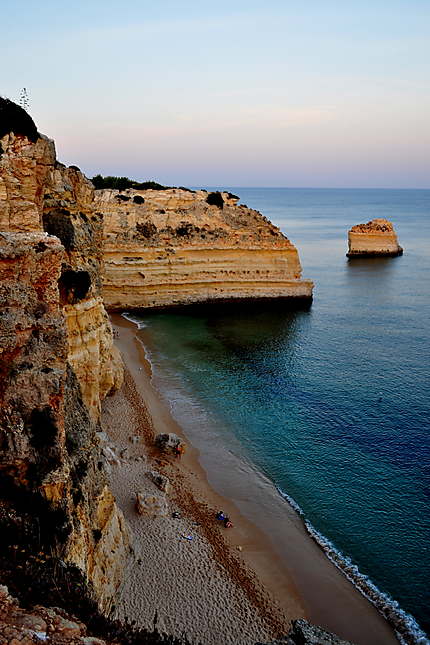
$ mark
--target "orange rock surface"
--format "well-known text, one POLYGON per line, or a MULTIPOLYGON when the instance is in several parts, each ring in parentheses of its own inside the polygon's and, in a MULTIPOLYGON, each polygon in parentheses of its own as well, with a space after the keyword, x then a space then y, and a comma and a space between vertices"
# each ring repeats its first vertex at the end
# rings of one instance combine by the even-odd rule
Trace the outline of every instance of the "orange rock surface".
POLYGON ((361 256, 395 256, 403 254, 403 250, 400 246, 393 226, 391 222, 381 218, 372 220, 365 224, 359 224, 352 227, 348 233, 348 257, 361 256))

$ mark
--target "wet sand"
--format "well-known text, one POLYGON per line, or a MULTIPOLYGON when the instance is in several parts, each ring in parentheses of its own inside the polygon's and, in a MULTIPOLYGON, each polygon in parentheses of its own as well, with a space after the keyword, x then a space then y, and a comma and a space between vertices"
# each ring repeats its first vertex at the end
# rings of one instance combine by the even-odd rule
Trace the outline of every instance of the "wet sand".
POLYGON ((247 464, 219 446, 205 450, 205 433, 192 434, 185 427, 185 438, 190 447, 180 463, 172 458, 160 460, 152 447, 154 433, 171 432, 184 436, 161 397, 151 383, 151 370, 135 325, 115 314, 112 318, 117 337, 116 341, 128 370, 125 387, 104 404, 104 425, 119 450, 127 447, 127 458, 111 469, 112 488, 136 536, 136 562, 131 565, 121 603, 117 604, 117 614, 145 625, 151 624, 157 608, 159 626, 176 634, 182 630, 205 643, 246 643, 287 632, 289 619, 303 617, 359 645, 397 643, 393 630, 377 611, 329 561, 317 544, 309 537, 299 517, 289 504, 282 499, 270 481, 247 464), (177 510, 183 515, 180 521, 170 517, 147 519, 136 515, 133 506, 133 493, 137 489, 151 490, 152 484, 143 472, 154 468, 166 474, 174 486, 169 498, 170 511, 177 510), (220 507, 234 519, 234 528, 225 530, 214 519, 214 514, 220 507), (140 434, 143 440, 130 448, 129 435, 140 434), (150 568, 143 562, 152 558, 150 568), (190 542, 181 535, 192 535, 190 542))

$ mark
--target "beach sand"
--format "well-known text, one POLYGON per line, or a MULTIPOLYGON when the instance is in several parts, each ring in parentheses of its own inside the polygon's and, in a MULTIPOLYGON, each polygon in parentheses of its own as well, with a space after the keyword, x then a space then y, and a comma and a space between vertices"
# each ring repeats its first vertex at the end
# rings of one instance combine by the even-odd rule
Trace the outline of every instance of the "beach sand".
POLYGON ((178 636, 185 634, 192 640, 210 645, 225 643, 247 645, 288 632, 290 619, 304 617, 359 645, 398 643, 392 629, 376 610, 329 561, 318 546, 308 535, 295 511, 282 500, 272 484, 223 458, 223 468, 219 468, 219 455, 204 455, 185 437, 188 447, 181 462, 172 457, 161 457, 152 445, 155 434, 168 431, 185 436, 151 382, 151 370, 134 324, 117 315, 112 315, 117 343, 127 367, 124 388, 104 402, 102 423, 119 458, 117 464, 110 466, 111 487, 132 531, 134 554, 126 571, 124 588, 116 603, 115 616, 145 627, 152 627, 155 621, 159 629, 178 636), (172 490, 167 496, 168 516, 148 518, 137 514, 134 507, 136 491, 163 495, 145 474, 149 470, 156 470, 166 475, 172 484, 172 490), (215 520, 215 512, 221 508, 234 520, 234 528, 226 529, 215 520), (139 437, 138 444, 129 441, 134 435, 139 437), (176 510, 181 518, 171 517, 176 510))

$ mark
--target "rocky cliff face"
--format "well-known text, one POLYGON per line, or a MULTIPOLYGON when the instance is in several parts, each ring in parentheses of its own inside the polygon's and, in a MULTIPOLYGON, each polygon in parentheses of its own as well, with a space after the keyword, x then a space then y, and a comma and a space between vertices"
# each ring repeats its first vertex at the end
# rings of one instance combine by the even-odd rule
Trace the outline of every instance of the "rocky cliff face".
POLYGON ((0 139, 0 230, 22 232, 41 231, 41 217, 44 195, 44 189, 48 173, 55 163, 55 150, 54 143, 46 137, 40 136, 33 142, 26 137, 9 132, 0 139))
POLYGON ((108 308, 114 309, 169 306, 217 299, 256 298, 285 298, 311 300, 313 282, 301 279, 301 266, 296 248, 280 231, 258 212, 238 204, 238 198, 228 193, 210 193, 183 189, 149 190, 138 191, 130 189, 121 193, 116 190, 96 190, 95 201, 98 210, 104 214, 104 245, 105 263, 103 297, 108 308))
POLYGON ((9 133, 0 140, 2 153, 0 157, 0 231, 26 232, 43 230, 59 238, 64 248, 59 281, 60 301, 67 325, 68 359, 73 368, 81 386, 83 397, 94 419, 98 418, 100 411, 100 399, 121 384, 122 369, 119 355, 113 344, 111 327, 101 299, 101 276, 103 267, 102 230, 102 216, 94 211, 93 203, 94 191, 92 184, 75 167, 67 168, 55 161, 55 144, 43 135, 34 142, 19 134, 9 133))
POLYGON ((113 345, 111 327, 100 296, 102 261, 102 219, 92 211, 93 187, 77 169, 64 167, 56 162, 54 144, 47 138, 17 131, 8 133, 0 139, 0 459, 0 539, 3 549, 9 556, 2 565, 14 564, 13 549, 19 545, 20 553, 40 551, 45 559, 59 558, 67 566, 74 565, 94 588, 100 607, 107 610, 121 581, 122 570, 128 553, 128 538, 124 520, 106 486, 96 432, 101 398, 120 385, 122 374, 121 363, 113 345))
POLYGON ((392 223, 385 219, 381 218, 372 220, 365 224, 361 224, 353 226, 348 233, 348 257, 361 256, 397 256, 402 254, 404 250, 400 246, 392 223))
POLYGON ((83 594, 91 587, 101 610, 108 612, 120 582, 129 550, 126 525, 106 484, 98 439, 100 400, 122 384, 122 364, 113 343, 111 326, 103 305, 102 292, 111 308, 172 305, 220 298, 271 297, 311 298, 312 282, 300 280, 301 270, 296 248, 260 214, 236 203, 238 199, 228 193, 209 193, 174 189, 162 191, 102 191, 95 196, 94 188, 76 167, 67 168, 56 161, 54 142, 41 135, 19 106, 7 104, 10 127, 4 117, 5 99, 0 100, 0 570, 4 580, 13 586, 18 571, 23 584, 38 590, 42 583, 51 590, 63 566, 83 594))

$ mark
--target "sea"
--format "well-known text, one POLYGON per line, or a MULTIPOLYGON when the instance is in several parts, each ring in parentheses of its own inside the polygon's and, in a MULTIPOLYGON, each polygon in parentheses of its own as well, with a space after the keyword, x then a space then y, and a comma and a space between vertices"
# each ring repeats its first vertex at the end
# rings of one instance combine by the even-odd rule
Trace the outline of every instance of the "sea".
POLYGON ((408 642, 424 643, 430 630, 430 509, 430 424, 429 420, 430 324, 430 190, 259 188, 217 187, 239 195, 242 203, 263 213, 295 244, 299 252, 304 277, 315 281, 314 297, 311 307, 294 310, 262 301, 251 303, 132 314, 132 319, 145 330, 155 382, 179 422, 218 442, 272 481, 280 495, 296 508, 307 528, 326 553, 377 606, 386 607, 401 623, 408 642), (405 255, 393 258, 346 259, 348 228, 375 218, 386 218, 393 223, 405 255))

